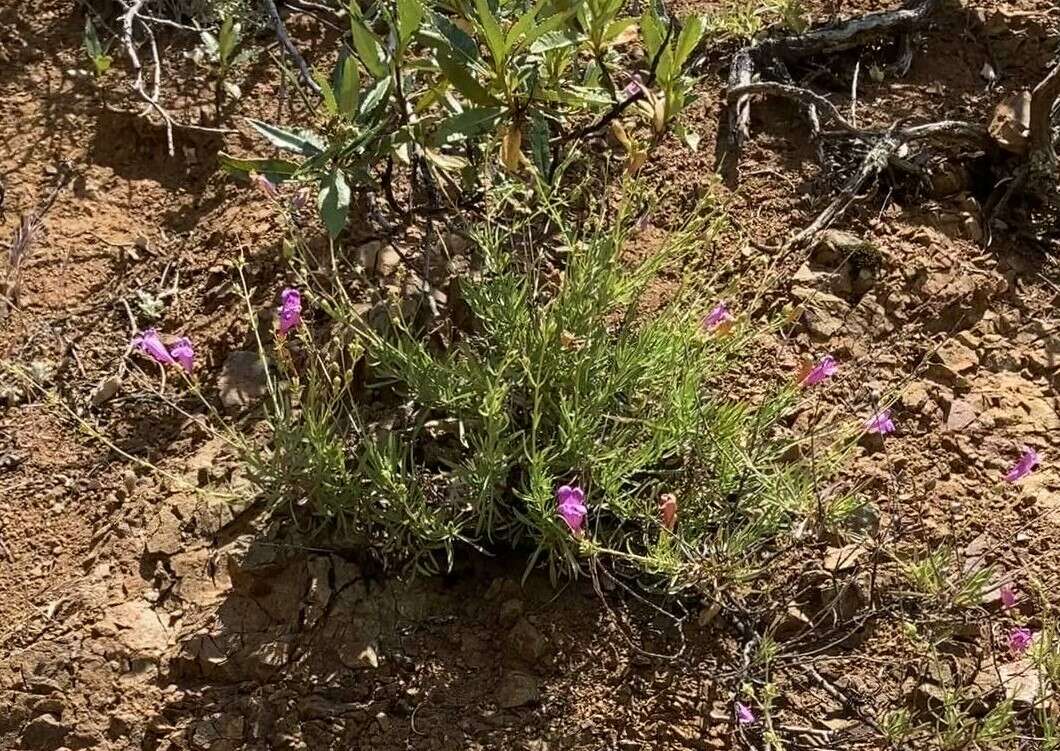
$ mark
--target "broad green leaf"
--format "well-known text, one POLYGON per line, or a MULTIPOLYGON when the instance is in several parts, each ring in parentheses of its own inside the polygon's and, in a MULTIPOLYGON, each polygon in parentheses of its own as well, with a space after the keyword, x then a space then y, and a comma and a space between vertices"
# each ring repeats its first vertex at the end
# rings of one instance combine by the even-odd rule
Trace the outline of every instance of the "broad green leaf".
POLYGON ((607 46, 627 30, 637 23, 637 19, 632 17, 626 17, 612 21, 607 27, 603 35, 602 42, 604 46, 607 46))
POLYGON ((349 117, 355 116, 358 110, 360 95, 360 76, 356 59, 347 56, 338 64, 335 96, 338 112, 349 117))
POLYGON ((556 31, 561 27, 566 24, 575 13, 577 9, 572 9, 554 15, 534 27, 530 30, 517 42, 517 46, 520 47, 531 45, 538 39, 545 35, 556 31))
POLYGON ((220 61, 223 65, 227 66, 234 50, 239 41, 241 29, 240 24, 234 22, 233 18, 230 16, 223 21, 218 40, 218 48, 217 53, 220 61))
POLYGON ((652 10, 647 10, 642 17, 640 25, 642 37, 649 62, 655 59, 662 45, 665 38, 665 30, 661 22, 652 10))
POLYGON ((673 49, 670 45, 665 45, 658 56, 655 68, 656 79, 661 83, 669 82, 676 73, 674 64, 673 49))
POLYGON ((500 107, 485 107, 483 108, 472 108, 444 120, 437 126, 432 138, 432 142, 439 145, 478 135, 493 128, 502 111, 500 107))
POLYGON ((485 40, 493 58, 495 68, 499 70, 503 65, 507 56, 503 33, 486 0, 474 0, 477 13, 477 19, 485 37, 485 40))
POLYGON ((538 15, 548 1, 549 0, 536 0, 533 6, 524 13, 520 17, 512 26, 508 31, 505 40, 505 45, 507 49, 511 49, 516 42, 533 27, 538 15))
POLYGON ((691 53, 700 42, 706 27, 704 19, 698 15, 693 15, 686 19, 677 41, 676 50, 674 54, 674 66, 675 72, 680 72, 691 53))
POLYGON ((384 55, 383 48, 377 37, 366 26, 363 21, 357 0, 351 0, 349 6, 349 12, 352 36, 355 50, 368 71, 376 78, 384 78, 387 74, 387 66, 384 62, 384 55))
POLYGON ((425 7, 420 0, 397 0, 398 14, 398 33, 400 46, 404 48, 415 33, 419 28, 425 13, 425 7))
POLYGON ((204 30, 200 32, 202 44, 209 58, 214 59, 221 59, 219 54, 220 46, 218 39, 213 33, 204 30))
POLYGON ((389 92, 391 79, 386 77, 377 82, 375 86, 370 90, 365 98, 361 101, 360 110, 358 117, 364 121, 368 118, 384 103, 389 92))
POLYGON ((252 171, 263 175, 274 183, 279 183, 297 173, 301 165, 288 160, 253 158, 243 159, 232 156, 224 152, 219 152, 217 159, 220 167, 230 174, 246 178, 252 171))
POLYGON ((477 105, 484 106, 490 106, 498 103, 479 82, 472 77, 469 66, 460 65, 449 58, 443 53, 439 52, 437 56, 439 65, 446 77, 457 91, 464 95, 468 100, 477 105))
POLYGON ((530 52, 534 54, 543 54, 553 50, 560 49, 578 44, 579 40, 565 31, 551 31, 538 37, 530 46, 530 52))
POLYGON ((324 152, 325 144, 319 135, 306 129, 286 130, 252 118, 246 118, 248 123, 276 147, 309 156, 314 156, 324 152))
POLYGON ((462 29, 454 24, 446 17, 437 13, 431 13, 431 23, 421 28, 420 35, 426 44, 436 50, 448 52, 450 57, 454 60, 463 63, 474 63, 480 59, 479 47, 475 40, 462 29))
POLYGON ((337 237, 346 225, 350 201, 350 189, 342 171, 335 167, 321 185, 321 189, 318 195, 318 208, 326 228, 331 238, 337 237))

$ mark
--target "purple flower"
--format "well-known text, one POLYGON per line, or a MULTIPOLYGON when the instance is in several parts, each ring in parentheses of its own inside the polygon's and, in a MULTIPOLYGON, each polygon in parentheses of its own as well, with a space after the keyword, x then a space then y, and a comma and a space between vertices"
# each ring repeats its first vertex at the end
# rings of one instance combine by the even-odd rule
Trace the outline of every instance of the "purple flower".
POLYGON ((583 534, 583 527, 587 511, 584 501, 585 496, 581 488, 563 485, 556 491, 557 505, 557 510, 575 536, 580 538, 583 534))
POLYGON ((752 724, 757 720, 749 707, 738 701, 735 704, 735 708, 738 721, 741 724, 752 724))
POLYGON ((643 82, 640 74, 634 74, 629 83, 624 88, 622 93, 626 99, 636 95, 643 88, 643 82))
POLYGON ((1036 451, 1032 448, 1024 447, 1023 452, 1019 460, 1008 472, 1005 476, 1005 480, 1010 483, 1015 482, 1029 474, 1040 462, 1040 458, 1036 451))
POLYGON ((817 385, 833 375, 838 371, 838 365, 834 357, 826 354, 818 364, 809 369, 801 379, 801 384, 805 386, 810 386, 817 385))
POLYGON ((249 173, 250 181, 267 197, 273 199, 277 197, 279 193, 277 186, 264 175, 253 171, 249 173))
POLYGON ((884 435, 891 433, 895 431, 895 426, 891 418, 891 414, 889 409, 885 409, 870 417, 864 424, 864 429, 869 433, 884 435))
POLYGON ((285 288, 281 295, 281 307, 279 310, 279 334, 284 335, 301 323, 301 296, 298 290, 291 288, 285 288))
POLYGON ((1000 589, 1000 598, 1002 605, 1005 609, 1010 609, 1014 607, 1017 599, 1015 589, 1011 584, 1005 584, 1000 589))
POLYGON ((733 320, 733 316, 731 315, 724 302, 719 302, 701 321, 703 328, 709 331, 717 330, 727 323, 733 320))
POLYGON ((151 328, 136 336, 132 341, 133 346, 137 347, 140 351, 146 353, 157 362, 163 364, 170 364, 175 361, 160 339, 155 329, 151 328))
POLYGON ((191 340, 186 337, 180 337, 170 350, 171 357, 178 362, 185 371, 190 374, 194 368, 194 359, 195 355, 193 346, 191 340))
POLYGON ((1018 657, 1024 653, 1030 645, 1033 637, 1032 633, 1029 629, 1020 627, 1012 630, 1009 635, 1008 640, 1008 644, 1009 650, 1013 657, 1018 657))

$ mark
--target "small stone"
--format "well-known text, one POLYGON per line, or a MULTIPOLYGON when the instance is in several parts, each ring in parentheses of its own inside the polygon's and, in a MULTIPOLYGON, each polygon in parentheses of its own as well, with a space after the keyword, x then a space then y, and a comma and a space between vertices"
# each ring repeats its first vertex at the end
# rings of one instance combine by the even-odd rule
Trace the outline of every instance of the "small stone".
POLYGON ((508 634, 508 642, 511 649, 521 658, 530 663, 537 663, 549 652, 549 644, 547 638, 527 619, 521 618, 508 634))
POLYGON ((31 720, 22 731, 19 740, 21 745, 29 751, 54 751, 63 745, 70 729, 51 714, 45 713, 31 720))
POLYGON ((99 383, 91 395, 90 400, 92 408, 98 408, 111 399, 120 391, 122 384, 122 379, 116 375, 112 375, 99 383))
POLYGON ((495 691, 496 700, 499 707, 506 709, 514 708, 537 702, 540 696, 538 680, 532 676, 521 672, 509 672, 503 676, 495 691))
POLYGON ((973 423, 977 418, 977 414, 975 409, 969 402, 960 399, 956 399, 951 402, 947 411, 945 427, 947 431, 955 432, 963 430, 973 423))
POLYGON ((826 550, 822 565, 824 569, 830 573, 839 573, 852 570, 857 567, 858 560, 866 551, 861 545, 851 544, 841 547, 830 547, 826 550))
POLYGON ((499 618, 502 623, 509 624, 514 623, 521 618, 525 609, 522 600, 515 598, 504 601, 499 610, 499 618))
POLYGON ((266 364, 258 352, 234 351, 226 358, 218 383, 218 388, 221 400, 226 409, 232 409, 249 406, 257 402, 268 393, 268 382, 266 364))
POLYGON ((952 338, 943 343, 935 353, 935 357, 941 365, 956 374, 964 373, 975 369, 979 364, 979 358, 976 352, 955 338, 952 338))

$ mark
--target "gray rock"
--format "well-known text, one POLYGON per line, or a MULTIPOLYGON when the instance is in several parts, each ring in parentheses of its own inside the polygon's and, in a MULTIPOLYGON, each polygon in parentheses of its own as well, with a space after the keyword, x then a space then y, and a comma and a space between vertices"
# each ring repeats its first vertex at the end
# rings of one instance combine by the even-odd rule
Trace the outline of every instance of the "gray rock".
POLYGON ((111 399, 120 391, 122 384, 122 380, 118 375, 113 375, 100 382, 91 395, 90 400, 92 408, 98 408, 111 399))
POLYGON ((21 745, 29 751, 53 751, 63 745, 70 731, 69 727, 50 714, 45 713, 31 720, 23 730, 19 740, 21 745))
POLYGON ((509 633, 508 639, 510 648, 520 657, 528 662, 533 663, 540 661, 549 651, 549 644, 547 638, 531 623, 526 618, 521 618, 515 625, 509 633))
POLYGON ((227 410, 250 406, 258 401, 268 393, 267 364, 257 352, 234 351, 226 358, 218 383, 219 394, 223 405, 227 410))
POLYGON ((535 677, 521 672, 509 672, 503 676, 496 689, 495 694, 497 703, 501 708, 510 709, 537 702, 540 697, 539 682, 535 677))

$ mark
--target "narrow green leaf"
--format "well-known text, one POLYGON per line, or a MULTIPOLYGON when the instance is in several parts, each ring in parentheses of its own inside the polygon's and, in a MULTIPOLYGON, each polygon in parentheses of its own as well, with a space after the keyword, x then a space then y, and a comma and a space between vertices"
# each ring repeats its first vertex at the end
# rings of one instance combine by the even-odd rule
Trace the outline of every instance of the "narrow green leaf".
POLYGON ((529 138, 531 150, 531 159, 541 176, 548 176, 551 164, 551 152, 549 146, 551 131, 548 120, 539 112, 535 112, 530 120, 529 131, 529 138))
POLYGON ((442 145, 481 134, 493 128, 502 111, 500 107, 484 107, 482 108, 472 108, 444 120, 438 125, 431 140, 435 145, 442 145))
POLYGON ((349 4, 349 12, 352 36, 355 50, 368 71, 376 78, 384 78, 387 74, 383 48, 377 37, 365 26, 357 0, 351 0, 349 4))
POLYGON ((318 208, 329 235, 333 238, 337 237, 346 225, 350 201, 350 190, 343 172, 336 168, 331 171, 326 179, 322 182, 320 191, 318 195, 318 208))
POLYGON ((223 21, 218 40, 218 57, 222 65, 227 65, 239 40, 241 30, 240 25, 234 22, 234 19, 230 16, 223 21))
POLYGON ((442 153, 430 148, 423 148, 423 155, 432 163, 444 171, 451 172, 456 172, 461 170, 468 166, 468 161, 462 157, 442 153))
POLYGON ((224 152, 218 152, 218 164, 222 169, 232 175, 245 178, 252 171, 263 175, 273 182, 278 183, 296 174, 301 165, 285 159, 241 158, 234 157, 224 152))
POLYGON ((692 15, 685 21, 678 39, 674 56, 674 67, 676 72, 680 72, 691 53, 700 42, 706 27, 704 19, 698 15, 692 15))
POLYGON ((286 130, 252 118, 246 118, 248 123, 276 147, 309 156, 314 156, 323 152, 325 148, 324 140, 317 134, 306 129, 300 129, 286 130))
POLYGON ((220 59, 220 45, 216 36, 210 32, 205 30, 200 32, 201 41, 208 57, 212 59, 220 59))
POLYGON ((323 73, 315 71, 313 77, 320 88, 325 108, 330 115, 338 115, 338 106, 335 94, 331 83, 323 73))
POLYGON ((349 117, 355 116, 358 110, 360 97, 360 76, 356 59, 352 57, 346 57, 338 64, 336 91, 335 95, 338 112, 349 117))
POLYGON ((439 52, 437 56, 438 63, 446 77, 457 91, 464 95, 468 100, 477 105, 484 106, 490 106, 498 103, 479 82, 472 77, 469 66, 460 65, 449 58, 443 53, 439 52))
POLYGON ((474 0, 477 13, 477 19, 485 37, 486 42, 494 62, 495 68, 500 69, 507 57, 503 33, 486 0, 474 0))
POLYGON ((99 40, 98 35, 90 17, 86 17, 84 32, 84 44, 86 51, 91 58, 95 58, 99 57, 103 54, 103 50, 99 40))

